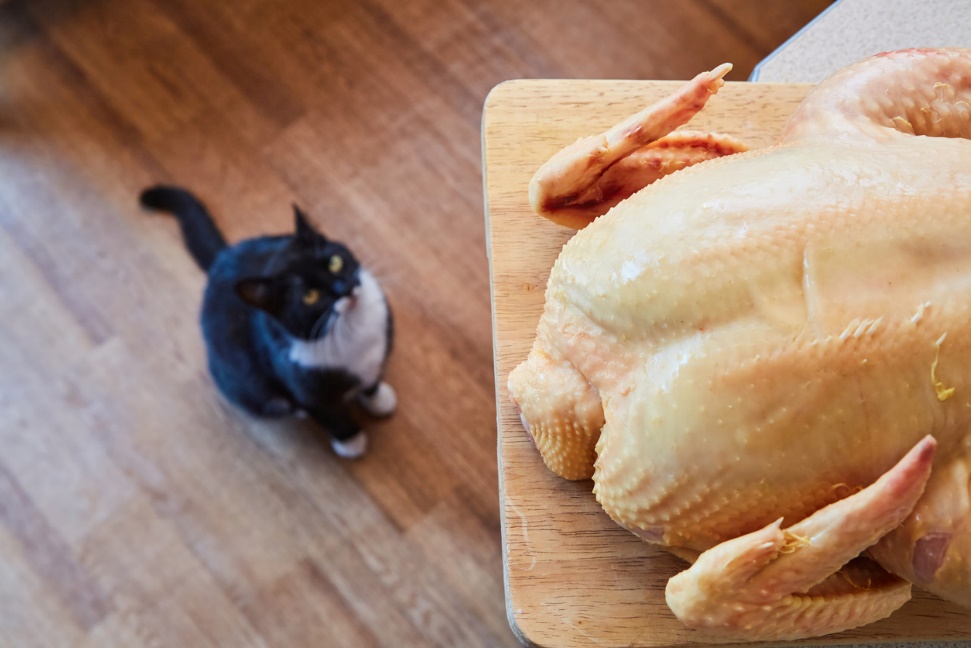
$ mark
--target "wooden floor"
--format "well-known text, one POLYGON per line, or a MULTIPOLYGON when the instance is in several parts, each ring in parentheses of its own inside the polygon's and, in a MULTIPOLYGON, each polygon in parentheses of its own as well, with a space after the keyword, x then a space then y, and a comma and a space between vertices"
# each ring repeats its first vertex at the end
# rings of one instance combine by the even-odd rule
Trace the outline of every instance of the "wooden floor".
POLYGON ((373 0, 320 2, 312 0, 6 0, 0 7, 0 646, 513 646, 503 602, 488 274, 484 246, 479 136, 481 108, 489 89, 506 78, 528 77, 679 79, 726 60, 734 62, 736 81, 829 3, 823 0, 611 0, 373 0), (158 180, 185 185, 207 200, 229 240, 288 229, 291 201, 298 201, 327 233, 350 244, 383 281, 396 314, 399 334, 389 373, 401 401, 396 416, 373 426, 371 454, 355 463, 338 460, 311 425, 250 421, 221 402, 207 376, 196 315, 204 278, 187 256, 172 221, 142 213, 135 202, 139 189, 158 180))

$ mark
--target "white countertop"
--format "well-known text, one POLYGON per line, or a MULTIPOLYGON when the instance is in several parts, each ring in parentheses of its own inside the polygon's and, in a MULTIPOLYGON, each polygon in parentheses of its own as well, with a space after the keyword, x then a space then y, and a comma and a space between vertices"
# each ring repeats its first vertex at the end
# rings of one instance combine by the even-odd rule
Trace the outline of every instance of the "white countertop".
POLYGON ((971 47, 971 0, 840 0, 760 63, 750 76, 751 81, 774 82, 819 82, 837 70, 855 61, 883 51, 916 47, 971 47))

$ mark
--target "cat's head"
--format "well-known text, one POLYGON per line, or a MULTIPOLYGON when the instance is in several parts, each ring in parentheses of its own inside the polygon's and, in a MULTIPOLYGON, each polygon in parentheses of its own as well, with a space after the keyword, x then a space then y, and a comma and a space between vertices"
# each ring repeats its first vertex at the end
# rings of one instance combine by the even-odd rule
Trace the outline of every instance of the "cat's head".
POLYGON ((264 276, 241 280, 236 285, 236 292, 245 302, 262 310, 272 316, 294 337, 310 340, 323 335, 330 322, 351 302, 360 284, 360 264, 345 245, 329 239, 312 227, 299 207, 294 204, 295 220, 295 233, 289 242, 273 259, 264 276))

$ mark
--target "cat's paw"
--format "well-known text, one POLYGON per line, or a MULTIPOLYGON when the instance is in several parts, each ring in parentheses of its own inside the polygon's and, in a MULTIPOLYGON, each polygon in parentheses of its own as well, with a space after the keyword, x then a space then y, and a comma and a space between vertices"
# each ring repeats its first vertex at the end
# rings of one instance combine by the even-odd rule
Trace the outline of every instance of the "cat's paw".
POLYGON ((295 409, 294 404, 288 399, 281 397, 275 397, 270 399, 263 404, 261 413, 263 417, 274 418, 280 418, 288 416, 294 413, 295 409))
POLYGON ((388 383, 381 382, 373 394, 369 395, 365 394, 361 394, 360 399, 361 404, 369 414, 380 417, 391 415, 395 410, 397 403, 397 399, 395 391, 388 383))
POLYGON ((358 458, 364 455, 367 449, 368 443, 367 435, 363 430, 352 437, 343 441, 335 439, 331 440, 332 447, 337 455, 343 458, 353 459, 358 458))

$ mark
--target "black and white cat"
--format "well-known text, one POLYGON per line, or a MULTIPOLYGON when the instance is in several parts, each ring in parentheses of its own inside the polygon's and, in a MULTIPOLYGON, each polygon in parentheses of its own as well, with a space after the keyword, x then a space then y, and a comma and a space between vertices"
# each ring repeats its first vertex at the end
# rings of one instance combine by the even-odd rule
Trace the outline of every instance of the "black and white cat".
POLYGON ((329 431, 334 451, 342 457, 360 457, 367 448, 367 437, 354 420, 351 404, 356 399, 371 415, 389 416, 396 407, 396 392, 382 380, 393 339, 392 312, 377 281, 344 245, 326 238, 309 224, 304 214, 295 206, 295 234, 259 237, 228 246, 203 204, 184 189, 160 186, 144 190, 139 200, 144 207, 171 212, 178 219, 187 248, 208 277, 200 319, 207 349, 209 369, 219 389, 229 401, 252 414, 265 417, 308 415, 329 431))

